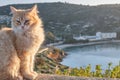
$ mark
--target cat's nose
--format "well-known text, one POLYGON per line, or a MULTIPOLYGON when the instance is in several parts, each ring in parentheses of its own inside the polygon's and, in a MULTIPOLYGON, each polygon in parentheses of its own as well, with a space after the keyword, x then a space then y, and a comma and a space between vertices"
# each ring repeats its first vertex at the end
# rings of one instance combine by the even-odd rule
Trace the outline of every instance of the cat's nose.
POLYGON ((24 26, 21 26, 22 29, 24 29, 24 26))

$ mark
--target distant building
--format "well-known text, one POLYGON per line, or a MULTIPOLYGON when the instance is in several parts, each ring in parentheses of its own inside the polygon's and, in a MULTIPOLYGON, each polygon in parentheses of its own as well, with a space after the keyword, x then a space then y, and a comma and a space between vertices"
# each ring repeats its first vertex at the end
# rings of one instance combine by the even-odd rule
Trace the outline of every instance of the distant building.
POLYGON ((97 39, 113 39, 117 38, 117 33, 116 32, 106 33, 97 32, 96 35, 97 39))
POLYGON ((73 39, 78 40, 95 40, 96 38, 96 36, 74 36, 73 39))
POLYGON ((85 37, 80 35, 81 36, 73 36, 73 39, 78 40, 86 40, 86 38, 85 37))
POLYGON ((116 39, 117 37, 117 33, 115 32, 107 33, 97 32, 95 36, 80 36, 82 35, 78 36, 74 36, 73 39, 78 40, 85 40, 94 41, 98 40, 111 39, 116 39))

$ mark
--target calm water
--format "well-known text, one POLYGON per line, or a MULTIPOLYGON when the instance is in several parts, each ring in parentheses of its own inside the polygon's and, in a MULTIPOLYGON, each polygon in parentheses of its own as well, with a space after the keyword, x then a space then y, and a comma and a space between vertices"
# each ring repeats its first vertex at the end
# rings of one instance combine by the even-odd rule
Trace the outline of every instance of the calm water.
POLYGON ((89 64, 93 65, 92 66, 92 69, 94 68, 93 66, 98 65, 96 64, 100 64, 102 67, 102 69, 106 69, 108 65, 109 62, 112 62, 113 64, 113 66, 118 65, 120 60, 120 43, 113 43, 109 44, 105 44, 95 45, 87 46, 83 46, 69 47, 64 49, 68 54, 69 55, 65 58, 63 60, 61 63, 68 66, 73 67, 81 67, 79 66, 83 67, 87 66, 89 64))

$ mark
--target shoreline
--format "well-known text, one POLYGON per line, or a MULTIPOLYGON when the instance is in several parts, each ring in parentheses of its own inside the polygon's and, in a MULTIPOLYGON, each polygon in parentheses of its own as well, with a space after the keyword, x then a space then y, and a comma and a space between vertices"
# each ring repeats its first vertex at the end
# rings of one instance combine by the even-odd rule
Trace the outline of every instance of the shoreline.
POLYGON ((69 47, 80 46, 86 46, 95 45, 108 43, 120 43, 120 40, 109 40, 105 41, 101 41, 95 42, 81 43, 77 43, 71 44, 66 44, 54 45, 53 46, 57 48, 62 49, 69 47))

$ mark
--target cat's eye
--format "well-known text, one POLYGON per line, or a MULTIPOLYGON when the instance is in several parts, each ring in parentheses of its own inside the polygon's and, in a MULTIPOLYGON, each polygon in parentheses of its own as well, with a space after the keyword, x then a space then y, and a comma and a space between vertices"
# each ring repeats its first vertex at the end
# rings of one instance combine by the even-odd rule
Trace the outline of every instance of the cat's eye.
POLYGON ((20 24, 22 23, 18 20, 15 21, 19 24, 20 24))
POLYGON ((29 24, 30 20, 25 20, 24 24, 27 24, 25 25, 29 24))

